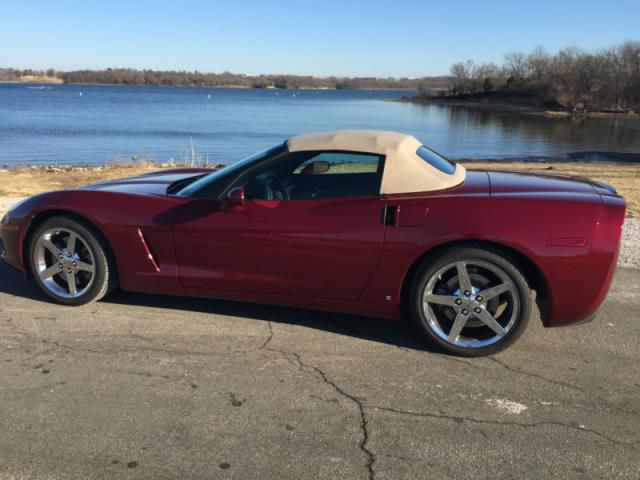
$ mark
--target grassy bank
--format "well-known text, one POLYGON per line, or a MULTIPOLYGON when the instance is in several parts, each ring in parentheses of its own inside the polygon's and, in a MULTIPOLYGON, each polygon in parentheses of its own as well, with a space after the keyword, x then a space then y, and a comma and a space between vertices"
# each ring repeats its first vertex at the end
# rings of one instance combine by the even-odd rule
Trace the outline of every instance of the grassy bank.
POLYGON ((144 164, 140 165, 115 165, 92 167, 67 166, 21 167, 14 169, 0 169, 0 196, 17 197, 28 196, 52 190, 75 188, 79 186, 102 182, 119 178, 129 177, 152 172, 163 168, 155 164, 144 164))
POLYGON ((54 76, 40 75, 25 75, 14 79, 6 80, 0 79, 0 83, 28 83, 47 84, 61 84, 63 83, 62 79, 54 76))
MULTIPOLYGON (((73 188, 84 185, 151 172, 165 168, 154 164, 142 165, 118 165, 102 167, 26 167, 9 170, 0 170, 0 196, 9 197, 24 197, 51 190, 73 188)), ((573 175, 587 177, 612 185, 628 201, 628 216, 640 218, 640 164, 571 162, 549 162, 543 163, 462 161, 468 169, 515 170, 530 172, 573 175)))

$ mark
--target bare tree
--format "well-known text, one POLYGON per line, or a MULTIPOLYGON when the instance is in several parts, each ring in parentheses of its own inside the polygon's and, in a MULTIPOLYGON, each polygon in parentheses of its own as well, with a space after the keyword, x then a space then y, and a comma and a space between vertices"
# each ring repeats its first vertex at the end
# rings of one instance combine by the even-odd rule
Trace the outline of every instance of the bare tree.
POLYGON ((467 62, 461 62, 451 65, 450 71, 453 78, 453 85, 454 93, 463 94, 471 91, 471 83, 473 75, 474 64, 472 60, 467 60, 467 62))
POLYGON ((525 54, 517 52, 510 52, 505 54, 503 68, 508 84, 507 86, 520 86, 528 75, 528 67, 527 58, 525 54))
POLYGON ((623 111, 632 110, 640 110, 640 42, 628 41, 624 44, 593 52, 586 52, 573 47, 563 49, 554 55, 549 54, 540 45, 528 54, 514 52, 506 53, 502 67, 491 64, 475 64, 470 60, 452 65, 451 70, 454 93, 462 94, 508 90, 511 98, 518 95, 525 101, 565 108, 576 111, 603 110, 623 111))

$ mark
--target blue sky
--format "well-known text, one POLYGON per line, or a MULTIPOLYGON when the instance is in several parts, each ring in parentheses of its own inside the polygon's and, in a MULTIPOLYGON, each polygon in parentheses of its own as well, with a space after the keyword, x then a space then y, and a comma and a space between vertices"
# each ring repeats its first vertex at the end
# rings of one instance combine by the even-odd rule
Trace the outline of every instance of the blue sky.
POLYGON ((504 53, 510 51, 529 51, 538 44, 552 52, 567 46, 594 49, 610 46, 628 39, 640 40, 640 0, 520 1, 463 0, 430 2, 422 0, 262 1, 132 0, 126 1, 13 0, 2 2, 0 9, 0 67, 76 69, 85 68, 126 67, 248 73, 278 73, 363 76, 417 76, 447 74, 451 63, 468 59, 500 62, 504 53))

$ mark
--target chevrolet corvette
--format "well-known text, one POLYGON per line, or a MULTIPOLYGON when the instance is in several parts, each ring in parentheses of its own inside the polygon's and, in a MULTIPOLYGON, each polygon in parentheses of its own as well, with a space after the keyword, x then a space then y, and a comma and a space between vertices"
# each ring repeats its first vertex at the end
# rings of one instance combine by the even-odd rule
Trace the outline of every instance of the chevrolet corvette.
POLYGON ((544 327, 574 324, 592 319, 608 293, 616 266, 626 202, 609 186, 585 179, 559 176, 467 170, 428 148, 412 136, 393 132, 349 130, 296 136, 220 170, 194 168, 165 170, 80 188, 39 194, 11 208, 0 224, 1 259, 30 277, 54 301, 71 307, 99 300, 115 290, 204 297, 277 304, 392 319, 410 318, 428 340, 449 353, 468 356, 490 355, 509 346, 521 335, 530 318, 535 297, 544 327))

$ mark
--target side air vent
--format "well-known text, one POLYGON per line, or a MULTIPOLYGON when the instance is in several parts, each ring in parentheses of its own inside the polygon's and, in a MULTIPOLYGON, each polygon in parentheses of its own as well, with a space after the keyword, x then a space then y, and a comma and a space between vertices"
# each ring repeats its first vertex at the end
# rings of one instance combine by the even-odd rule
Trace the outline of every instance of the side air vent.
POLYGON ((160 268, 157 262, 141 229, 138 227, 138 235, 149 260, 154 268, 159 274, 160 268))

